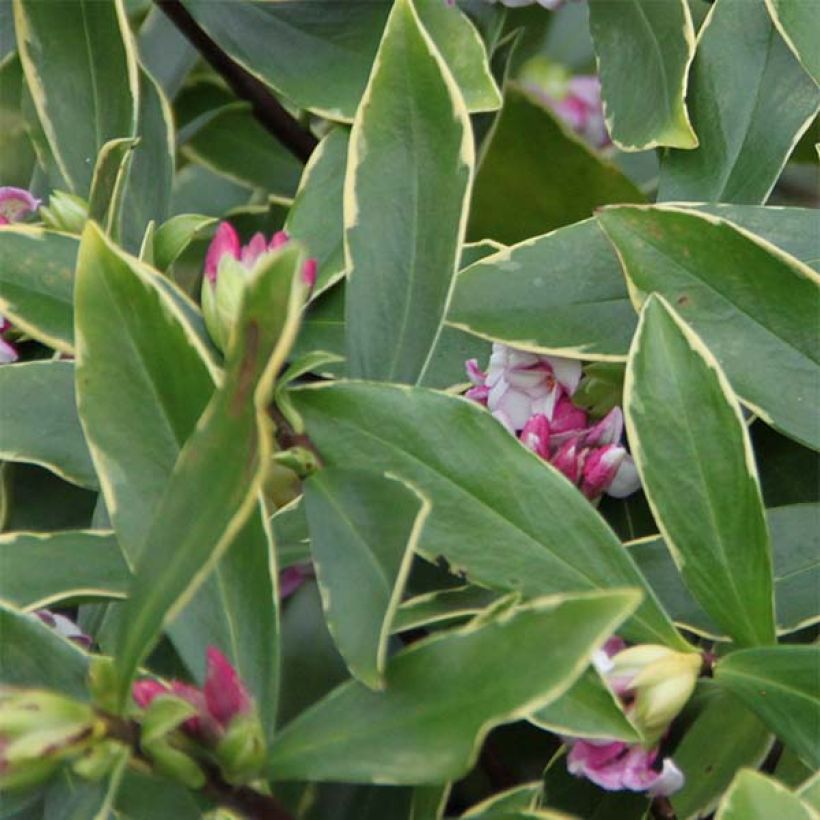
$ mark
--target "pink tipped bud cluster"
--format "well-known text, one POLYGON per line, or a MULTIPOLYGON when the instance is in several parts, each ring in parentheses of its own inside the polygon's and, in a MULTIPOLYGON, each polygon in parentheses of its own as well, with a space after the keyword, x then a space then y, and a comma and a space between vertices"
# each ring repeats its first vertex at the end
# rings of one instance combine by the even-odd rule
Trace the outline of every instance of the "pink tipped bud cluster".
POLYGON ((605 493, 617 497, 625 497, 639 488, 640 484, 633 460, 621 443, 623 432, 623 416, 620 408, 615 408, 604 418, 591 426, 584 410, 574 405, 571 398, 580 383, 582 370, 580 362, 566 358, 534 354, 494 342, 487 372, 482 371, 474 359, 465 364, 472 386, 465 395, 485 405, 496 418, 529 449, 558 469, 591 500, 605 493))
MULTIPOLYGON (((221 222, 209 247, 206 255, 204 271, 205 278, 212 284, 216 283, 221 263, 224 258, 236 260, 247 270, 251 270, 264 255, 285 246, 291 238, 284 229, 274 233, 269 242, 261 232, 257 232, 248 243, 242 245, 238 234, 230 223, 221 222)), ((304 264, 302 276, 305 284, 309 287, 314 286, 317 272, 317 263, 315 259, 308 259, 304 264)))
MULTIPOLYGON (((39 207, 41 201, 24 189, 8 186, 0 187, 0 226, 11 224, 22 220, 39 207)), ((15 362, 19 358, 16 347, 2 337, 12 326, 4 317, 0 315, 0 365, 15 362)))
MULTIPOLYGON (((207 329, 216 346, 225 351, 240 308, 240 303, 248 275, 262 260, 283 247, 291 240, 286 231, 277 231, 268 241, 262 233, 255 234, 247 244, 242 245, 236 230, 226 221, 219 225, 206 254, 201 294, 201 305, 207 329)), ((302 282, 307 289, 314 286, 317 274, 317 263, 315 259, 309 259, 304 262, 301 274, 302 282)))
POLYGON ((618 741, 565 738, 570 747, 566 765, 571 774, 591 780, 605 790, 647 791, 651 796, 667 796, 679 790, 684 784, 684 775, 669 757, 659 761, 661 741, 671 722, 692 695, 700 666, 700 657, 693 653, 680 653, 662 646, 644 645, 627 648, 621 638, 613 637, 593 659, 593 663, 613 691, 621 700, 627 714, 644 735, 645 744, 618 741))
POLYGON ((183 731, 191 737, 210 746, 216 744, 236 717, 250 713, 253 709, 252 699, 240 679, 236 670, 223 654, 213 646, 207 649, 207 669, 205 682, 202 689, 180 681, 172 681, 167 685, 154 680, 141 680, 133 684, 132 695, 138 706, 146 709, 157 696, 172 694, 188 702, 197 710, 197 714, 182 723, 183 731))

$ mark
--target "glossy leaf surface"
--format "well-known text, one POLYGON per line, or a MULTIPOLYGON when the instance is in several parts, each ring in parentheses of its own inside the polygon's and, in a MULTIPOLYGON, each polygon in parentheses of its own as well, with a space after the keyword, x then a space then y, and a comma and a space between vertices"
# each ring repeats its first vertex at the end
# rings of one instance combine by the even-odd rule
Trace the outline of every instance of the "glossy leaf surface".
MULTIPOLYGON (((316 389, 293 390, 292 399, 327 465, 390 472, 410 482, 435 501, 417 551, 433 561, 441 554, 454 570, 465 572, 468 578, 497 589, 519 590, 528 595, 630 586, 645 589, 642 578, 612 532, 585 499, 564 478, 515 441, 504 428, 481 407, 463 399, 423 389, 370 384, 341 383, 316 389), (494 471, 485 471, 484 452, 493 452, 494 471), (497 475, 505 475, 504 483, 495 480, 497 475)), ((647 590, 647 597, 625 631, 641 640, 680 645, 681 640, 647 590)))
POLYGON ((688 588, 714 620, 739 643, 749 645, 774 642, 771 549, 753 455, 740 409, 716 361, 698 338, 662 300, 652 296, 645 305, 627 365, 624 402, 627 430, 642 483, 664 538, 688 588))
POLYGON ((410 0, 398 0, 391 13, 374 70, 352 128, 344 199, 345 249, 349 275, 345 299, 348 373, 355 377, 414 383, 422 377, 439 334, 449 298, 463 237, 468 188, 474 159, 467 111, 453 78, 419 20, 410 0), (393 208, 384 208, 383 191, 390 190, 393 208), (415 66, 412 72, 406 71, 408 61, 415 66))
POLYGON ((590 29, 595 45, 608 128, 614 141, 626 150, 634 151, 659 146, 674 146, 685 149, 696 147, 698 139, 690 123, 684 100, 688 69, 695 50, 694 30, 686 0, 590 0, 590 29))
POLYGON ((789 50, 772 23, 762 0, 719 0, 713 6, 701 32, 690 78, 691 117, 700 145, 692 151, 671 150, 662 160, 659 193, 659 200, 691 200, 759 204, 765 202, 798 138, 816 114, 820 98, 820 92, 789 50))
POLYGON ((772 732, 794 749, 809 766, 816 769, 820 764, 820 754, 816 743, 817 727, 820 723, 820 691, 818 687, 818 665, 820 661, 820 649, 816 646, 802 646, 792 645, 744 650, 727 656, 716 665, 715 678, 720 685, 737 697, 767 725, 772 732))
POLYGON ((311 537, 311 552, 329 628, 353 675, 371 688, 384 688, 383 678, 392 619, 401 597, 416 543, 429 511, 429 502, 424 501, 406 484, 380 475, 346 470, 324 469, 313 476, 306 484, 304 501, 311 537))
POLYGON ((75 404, 74 363, 59 361, 21 363, 0 367, 0 457, 9 461, 21 461, 45 467, 67 480, 85 487, 97 488, 97 478, 79 421, 75 404))
POLYGON ((637 602, 633 594, 613 592, 588 596, 540 599, 453 632, 417 644, 392 659, 387 670, 387 689, 377 693, 356 682, 344 684, 283 729, 273 745, 268 762, 270 775, 277 779, 351 780, 360 782, 423 783, 445 782, 463 774, 477 755, 477 744, 489 728, 559 696, 583 670, 591 653, 637 602))
POLYGON ((816 317, 820 299, 820 278, 814 271, 768 244, 720 220, 670 208, 616 208, 597 217, 618 252, 632 289, 632 299, 639 307, 652 291, 661 294, 698 333, 717 359, 737 394, 764 420, 804 444, 820 449, 820 426, 808 408, 820 402, 820 362, 816 342, 816 317))

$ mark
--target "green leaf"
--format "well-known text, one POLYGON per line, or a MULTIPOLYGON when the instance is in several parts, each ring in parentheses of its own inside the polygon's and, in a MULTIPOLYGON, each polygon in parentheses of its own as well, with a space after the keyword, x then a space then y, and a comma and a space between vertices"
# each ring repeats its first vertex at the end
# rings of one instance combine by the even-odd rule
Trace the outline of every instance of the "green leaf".
POLYGON ((7 226, 0 228, 0 313, 33 338, 61 352, 73 353, 73 290, 74 270, 78 245, 75 237, 31 227, 7 226))
MULTIPOLYGON (((247 104, 236 103, 226 106, 212 117, 182 148, 182 153, 214 172, 238 183, 257 188, 263 188, 272 194, 290 199, 295 193, 302 170, 302 164, 256 120, 247 104)), ((231 7, 231 14, 237 5, 231 7)))
POLYGON ((175 169, 175 150, 173 116, 168 102, 158 85, 145 69, 141 68, 139 73, 140 81, 140 102, 138 116, 138 143, 133 154, 124 191, 120 217, 115 235, 121 237, 123 247, 131 252, 138 250, 147 226, 152 220, 159 225, 167 218, 170 210, 172 186, 175 169))
POLYGON ((396 633, 453 620, 463 620, 475 615, 493 603, 498 597, 498 593, 475 586, 461 586, 420 595, 410 598, 399 605, 392 622, 392 631, 396 633))
POLYGON ((421 22, 435 44, 461 91, 467 109, 472 113, 496 110, 502 105, 502 98, 491 72, 486 51, 479 33, 466 15, 454 4, 442 3, 437 0, 414 0, 414 4, 421 22))
POLYGON ((124 184, 131 158, 131 153, 137 141, 137 138, 117 138, 104 144, 97 158, 89 196, 88 218, 96 221, 104 227, 110 235, 118 220, 124 184))
POLYGON ((642 484, 662 534, 689 590, 722 629, 740 644, 751 645, 774 642, 771 550, 752 450, 740 408, 714 357, 699 339, 660 297, 653 296, 645 303, 626 371, 624 405, 627 431, 642 484))
POLYGON ((817 112, 820 93, 781 39, 770 20, 763 0, 718 0, 713 6, 700 34, 697 53, 692 66, 689 93, 691 119, 699 140, 699 147, 691 151, 670 150, 661 161, 659 200, 701 200, 756 204, 765 202, 794 146, 817 112))
POLYGON ((632 300, 638 308, 650 293, 657 292, 676 308, 715 355, 738 396, 763 420, 804 444, 820 449, 820 429, 809 409, 820 402, 820 372, 816 341, 816 319, 820 296, 820 277, 811 269, 758 238, 717 218, 664 207, 660 208, 620 208, 602 213, 598 219, 618 252, 631 287, 632 300), (788 374, 787 390, 783 387, 784 374, 788 374))
POLYGON ((816 83, 820 84, 820 56, 817 49, 817 44, 820 39, 820 19, 817 15, 813 0, 766 0, 766 5, 774 23, 782 37, 808 73, 812 76, 816 83))
POLYGON ((84 779, 64 768, 58 775, 49 781, 45 791, 45 800, 42 820, 102 820, 109 817, 124 773, 130 758, 130 749, 121 743, 116 750, 116 758, 111 763, 112 769, 98 780, 84 779))
POLYGON ((793 645, 751 649, 735 652, 718 662, 715 667, 715 679, 724 688, 736 696, 767 725, 770 730, 792 748, 813 769, 820 767, 820 753, 817 742, 817 727, 820 723, 820 699, 818 695, 817 672, 820 661, 820 647, 793 645))
POLYGON ((166 271, 194 239, 197 234, 212 225, 217 221, 214 217, 205 216, 198 214, 179 214, 172 217, 162 224, 157 230, 154 237, 154 255, 156 268, 161 271, 166 271))
POLYGON ((738 773, 722 800, 715 816, 717 820, 770 820, 775 817, 779 820, 814 820, 816 813, 798 797, 777 782, 755 771, 745 769, 738 773))
POLYGON ((514 719, 562 694, 584 669, 591 654, 635 607, 638 597, 628 592, 608 592, 585 596, 543 598, 418 643, 391 659, 387 669, 387 690, 375 693, 356 681, 344 684, 283 729, 271 748, 268 763, 271 778, 411 784, 445 782, 463 775, 475 759, 482 737, 495 725, 514 719))
POLYGON ((87 196, 93 179, 90 158, 96 158, 105 143, 113 139, 135 136, 138 93, 135 51, 121 2, 98 3, 93 0, 76 0, 52 6, 33 0, 14 0, 15 24, 22 63, 39 119, 60 171, 76 194, 87 196))
POLYGON ((590 217, 597 207, 616 202, 643 202, 646 198, 614 165, 594 152, 579 138, 573 134, 535 97, 516 85, 510 83, 505 90, 504 106, 483 149, 476 177, 469 219, 468 237, 473 240, 491 238, 509 245, 590 217))
POLYGON ((488 798, 472 806, 460 816, 464 818, 483 816, 497 812, 532 809, 536 807, 542 795, 543 788, 540 780, 535 782, 518 785, 492 795, 488 798))
POLYGON ((590 0, 590 28, 596 51, 607 125, 614 142, 625 151, 636 151, 661 146, 673 146, 687 150, 696 147, 699 139, 692 128, 684 101, 689 67, 695 52, 695 35, 687 0, 590 0))
POLYGON ((820 269, 820 250, 815 236, 818 225, 818 215, 816 209, 791 207, 772 207, 749 205, 737 205, 717 203, 673 203, 679 207, 691 208, 703 213, 713 215, 743 228, 772 244, 816 270, 820 269))
POLYGON ((72 362, 54 361, 38 361, 0 366, 0 458, 14 462, 20 461, 43 466, 70 482, 93 489, 98 486, 97 478, 77 415, 74 393, 74 366, 72 362))
POLYGON ((156 820, 164 814, 172 816, 177 820, 202 820, 202 808, 196 803, 195 794, 181 784, 156 774, 129 767, 125 772, 116 799, 116 810, 130 820, 156 820))
POLYGON ((196 50, 159 7, 153 6, 148 12, 144 21, 140 27, 138 42, 140 58, 143 68, 154 77, 158 85, 169 99, 174 99, 184 83, 186 77, 199 59, 199 54, 196 50))
POLYGON ((145 534, 181 448, 195 426, 213 390, 216 371, 209 368, 206 352, 172 300, 155 285, 146 267, 117 251, 91 223, 84 232, 78 261, 75 294, 78 343, 76 377, 78 408, 112 521, 123 549, 132 562, 138 556, 145 534))
POLYGON ((331 130, 322 140, 312 154, 304 170, 297 194, 288 215, 285 227, 289 234, 305 244, 310 254, 318 262, 318 273, 312 296, 314 299, 344 275, 343 192, 350 132, 348 128, 338 127, 331 130))
MULTIPOLYGON (((77 390, 81 418, 90 434, 90 448, 118 539, 131 566, 138 561, 156 512, 166 500, 168 481, 213 392, 217 373, 203 340, 187 317, 201 318, 168 280, 107 243, 92 223, 86 229, 79 258, 76 288, 78 338, 77 390)), ((204 675, 204 645, 214 642, 228 655, 257 699, 267 731, 272 732, 276 708, 277 627, 275 565, 271 558, 270 539, 261 509, 243 526, 215 572, 168 628, 176 648, 199 681, 204 675)))
MULTIPOLYGON (((27 131, 21 104, 23 74, 19 58, 15 55, 5 56, 0 64, 0 120, 3 124, 0 134, 0 177, 6 186, 27 187, 31 179, 35 163, 35 155, 33 145, 27 131)), ((13 22, 8 18, 0 21, 0 30, 4 26, 13 31, 13 22)))
POLYGON ((625 714, 612 692, 602 681, 594 668, 589 668, 564 695, 529 716, 528 720, 535 725, 558 734, 576 737, 587 737, 596 739, 621 740, 632 743, 641 741, 641 735, 625 714))
MULTIPOLYGON (((204 0, 185 0, 185 6, 205 30, 236 60, 269 85, 299 106, 329 119, 351 122, 364 92, 390 9, 390 3, 383 0, 317 0, 308 4, 252 2, 223 6, 204 0)), ((419 14, 430 36, 442 52, 472 111, 488 110, 497 107, 497 94, 489 76, 486 53, 474 28, 458 8, 432 9, 435 0, 423 0, 419 5, 419 14)))
POLYGON ((392 619, 402 594, 417 542, 431 506, 410 485, 378 474, 338 469, 324 469, 313 475, 304 485, 304 501, 311 537, 311 550, 329 629, 352 674, 371 688, 384 688, 384 672, 392 619))
POLYGON ((772 736, 766 727, 744 705, 710 681, 701 681, 699 691, 695 697, 702 709, 674 751, 674 761, 684 774, 685 782, 681 790, 671 797, 672 805, 678 818, 706 817, 713 812, 718 801, 739 769, 744 766, 756 767, 762 764, 772 744, 772 736))
POLYGON ((245 287, 240 318, 232 331, 225 380, 213 396, 195 429, 182 449, 154 513, 138 557, 132 589, 125 605, 116 655, 119 703, 124 706, 138 666, 160 631, 187 602, 252 515, 271 453, 270 424, 266 409, 272 395, 274 379, 286 357, 295 335, 306 288, 300 277, 304 257, 301 247, 292 242, 257 269, 245 287), (203 508, 202 497, 214 500, 203 508))
POLYGON ((0 602, 0 681, 3 685, 47 689, 85 701, 89 699, 87 677, 89 660, 86 653, 48 627, 35 615, 21 612, 0 602))
POLYGON ((463 241, 468 191, 474 158, 468 114, 451 74, 420 22, 410 0, 398 0, 392 10, 371 78, 352 128, 344 199, 345 249, 349 277, 346 294, 346 336, 348 372, 356 377, 413 383, 422 378, 439 335, 463 241), (390 197, 391 208, 384 208, 385 195, 390 197))
POLYGON ((131 576, 115 537, 109 532, 85 530, 71 530, 51 533, 26 533, 14 532, 0 535, 0 598, 16 606, 31 609, 88 598, 124 598, 131 576))
MULTIPOLYGON (((820 585, 820 562, 818 558, 820 531, 820 505, 807 503, 767 509, 767 518, 773 544, 775 605, 778 634, 787 634, 815 623, 819 620, 817 590, 820 585)), ((694 600, 682 582, 677 569, 661 537, 650 537, 626 544, 634 559, 674 621, 689 630, 717 639, 723 638, 721 631, 694 600)))
POLYGON ((647 597, 625 630, 633 639, 687 648, 655 601, 625 550, 597 512, 565 478, 517 442, 490 414, 472 401, 424 389, 372 384, 338 383, 324 386, 292 390, 292 399, 326 465, 387 472, 407 480, 435 502, 416 551, 433 562, 442 555, 455 572, 465 572, 471 581, 497 589, 518 590, 527 596, 631 586, 644 589, 647 597), (487 470, 487 453, 492 453, 492 469, 487 470))
POLYGON ((589 219, 505 249, 474 264, 458 274, 446 323, 472 333, 520 348, 587 359, 624 359, 636 324, 635 312, 630 302, 617 259, 595 220, 589 219))
POLYGON ((310 540, 307 520, 304 508, 303 497, 300 496, 286 506, 281 508, 271 517, 270 522, 276 547, 277 563, 280 570, 299 563, 311 561, 310 540))

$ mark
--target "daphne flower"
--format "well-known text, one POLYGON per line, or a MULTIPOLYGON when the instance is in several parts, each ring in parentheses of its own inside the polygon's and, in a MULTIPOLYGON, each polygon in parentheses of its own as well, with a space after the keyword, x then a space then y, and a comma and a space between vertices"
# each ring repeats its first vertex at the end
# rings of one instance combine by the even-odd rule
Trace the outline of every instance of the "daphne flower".
POLYGON ((627 648, 620 638, 614 635, 592 659, 594 665, 612 690, 623 702, 627 713, 643 734, 645 744, 631 744, 620 741, 594 741, 575 738, 565 738, 571 746, 566 765, 570 773, 587 778, 606 790, 646 791, 651 795, 666 796, 680 789, 684 782, 684 776, 671 759, 665 758, 658 769, 659 744, 672 720, 677 716, 693 692, 701 662, 698 654, 678 652, 659 645, 643 645, 627 648))
POLYGON ((540 414, 551 420, 560 397, 573 394, 581 378, 581 364, 577 361, 564 358, 531 353, 494 342, 486 375, 479 370, 474 359, 467 362, 467 372, 475 387, 468 392, 468 396, 484 403, 495 417, 511 430, 517 432, 521 431, 533 415, 540 414))
POLYGON ((70 619, 58 613, 51 612, 50 610, 43 609, 41 610, 36 610, 35 614, 41 621, 63 637, 77 644, 85 649, 90 649, 93 642, 91 637, 85 633, 70 619))
POLYGON ((33 196, 30 192, 20 188, 7 186, 0 188, 0 225, 6 225, 20 221, 39 207, 41 201, 33 196))
MULTIPOLYGON (((277 231, 268 241, 261 232, 256 234, 243 246, 235 229, 226 221, 219 225, 206 254, 201 294, 201 303, 206 326, 215 344, 222 350, 226 349, 231 329, 238 313, 245 281, 259 263, 267 259, 271 253, 286 245, 290 239, 286 231, 277 231)), ((317 260, 309 259, 303 264, 302 279, 307 288, 315 284, 317 272, 317 260)))

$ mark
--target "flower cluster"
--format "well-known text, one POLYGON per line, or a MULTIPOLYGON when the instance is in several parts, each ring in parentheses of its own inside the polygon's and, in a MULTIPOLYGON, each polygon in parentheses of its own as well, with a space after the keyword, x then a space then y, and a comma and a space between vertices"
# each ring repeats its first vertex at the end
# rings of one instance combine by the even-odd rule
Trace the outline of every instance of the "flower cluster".
POLYGON ((73 642, 87 650, 91 649, 93 642, 91 637, 85 633, 70 619, 60 614, 45 609, 35 611, 35 615, 45 624, 63 637, 73 642))
POLYGON ((174 680, 167 685, 156 680, 143 680, 133 683, 132 694, 135 701, 142 708, 148 707, 158 696, 172 694, 189 703, 197 710, 197 714, 184 722, 182 729, 194 739, 210 744, 216 742, 228 728, 235 717, 252 713, 253 703, 235 669, 223 654, 213 646, 207 649, 207 671, 205 683, 201 690, 190 684, 174 680))
MULTIPOLYGON (((39 207, 41 201, 26 190, 14 187, 0 187, 0 226, 11 224, 22 220, 39 207)), ((0 315, 0 364, 15 362, 18 358, 18 352, 12 344, 2 337, 11 328, 11 324, 4 317, 0 315)))
POLYGON ((623 416, 620 408, 614 408, 598 423, 590 425, 586 412, 574 405, 571 399, 582 377, 581 362, 560 357, 541 355, 519 350, 499 343, 494 343, 487 372, 482 371, 474 358, 466 363, 467 373, 473 386, 465 395, 485 405, 498 420, 527 447, 558 469, 590 499, 598 498, 603 492, 622 499, 640 487, 635 463, 620 442, 623 434, 623 416))
MULTIPOLYGON (((201 295, 202 308, 208 332, 216 345, 222 350, 226 351, 229 335, 239 309, 244 283, 259 263, 268 259, 270 254, 284 247, 291 239, 285 231, 277 231, 268 241, 262 233, 255 234, 248 243, 243 246, 236 231, 230 223, 221 222, 206 253, 201 295)), ((308 258, 302 271, 302 281, 310 288, 315 283, 317 272, 316 260, 308 258)))
POLYGON ((658 769, 659 745, 669 726, 691 696, 701 664, 698 654, 677 652, 662 646, 643 645, 627 648, 622 640, 614 636, 595 657, 593 663, 622 702, 627 714, 644 737, 644 744, 618 741, 564 738, 571 747, 566 761, 570 773, 589 779, 605 790, 647 791, 652 795, 667 796, 679 790, 684 782, 683 774, 670 758, 665 758, 658 769))

